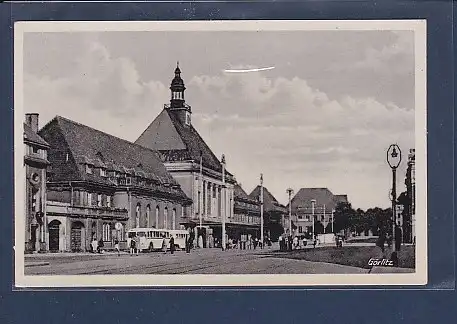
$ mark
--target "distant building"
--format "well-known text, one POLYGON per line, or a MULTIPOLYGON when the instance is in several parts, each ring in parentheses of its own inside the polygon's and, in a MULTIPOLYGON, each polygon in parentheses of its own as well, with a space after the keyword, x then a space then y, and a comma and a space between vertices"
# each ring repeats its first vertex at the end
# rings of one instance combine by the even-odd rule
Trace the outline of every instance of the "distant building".
POLYGON ((335 195, 327 188, 301 188, 291 200, 292 218, 297 227, 296 234, 300 235, 305 234, 312 235, 313 215, 312 200, 315 200, 314 209, 315 225, 315 231, 325 233, 332 233, 333 212, 338 204, 344 202, 348 202, 347 195, 335 195))
POLYGON ((184 191, 194 202, 185 218, 187 222, 186 227, 193 227, 203 225, 200 231, 203 238, 203 247, 214 246, 215 241, 221 242, 222 236, 222 215, 225 215, 227 235, 234 235, 252 227, 252 223, 234 214, 235 202, 235 187, 236 181, 234 176, 224 168, 224 180, 223 176, 223 165, 202 138, 192 124, 192 108, 185 101, 184 93, 186 88, 184 84, 179 66, 177 65, 170 88, 171 93, 170 104, 165 104, 164 108, 140 136, 135 143, 158 151, 165 166, 170 173, 181 186, 184 191))
POLYGON ((227 230, 229 234, 229 237, 233 237, 240 240, 242 234, 250 234, 254 237, 260 238, 260 202, 248 196, 239 183, 234 186, 234 212, 233 216, 230 220, 227 230))
POLYGON ((38 129, 39 115, 34 113, 26 114, 26 122, 24 123, 23 142, 25 149, 24 163, 26 179, 26 183, 25 190, 26 190, 25 199, 26 212, 25 219, 25 252, 27 253, 47 250, 46 223, 45 211, 46 199, 46 171, 49 164, 47 157, 47 152, 49 148, 49 144, 37 134, 38 129))
MULTIPOLYGON (((289 219, 288 215, 288 211, 284 205, 280 204, 277 200, 269 191, 266 187, 263 187, 264 213, 264 234, 270 237, 272 241, 277 241, 279 236, 288 228, 289 219)), ((260 202, 261 196, 261 187, 259 184, 249 195, 250 198, 260 202)))
POLYGON ((405 182, 406 188, 406 192, 408 199, 409 203, 406 207, 406 212, 403 213, 404 219, 405 219, 403 229, 404 236, 405 242, 411 243, 416 241, 415 240, 416 235, 415 230, 416 217, 415 208, 415 195, 416 191, 415 184, 415 149, 410 149, 408 156, 408 165, 407 169, 405 182))
POLYGON ((89 251, 91 239, 103 240, 105 249, 113 247, 115 238, 120 241, 121 246, 125 248, 127 230, 136 227, 153 227, 170 229, 179 228, 182 220, 191 201, 181 189, 179 185, 166 170, 156 152, 62 117, 57 116, 41 129, 39 133, 50 145, 48 157, 52 167, 48 170, 47 193, 47 215, 49 238, 49 251, 89 251))

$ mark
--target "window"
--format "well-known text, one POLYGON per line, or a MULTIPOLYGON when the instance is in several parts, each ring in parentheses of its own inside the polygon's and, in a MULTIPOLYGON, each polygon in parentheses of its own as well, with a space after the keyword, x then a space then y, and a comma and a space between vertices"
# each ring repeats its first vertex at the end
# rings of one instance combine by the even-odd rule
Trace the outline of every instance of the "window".
POLYGON ((109 223, 104 223, 103 226, 103 241, 110 241, 111 239, 111 228, 109 223))
POLYGON ((149 228, 150 226, 150 205, 147 205, 146 210, 146 223, 147 225, 145 226, 149 228))
POLYGON ((175 230, 176 218, 176 211, 175 207, 172 211, 172 229, 175 230))
POLYGON ((33 153, 37 154, 41 151, 40 150, 39 148, 34 146, 33 149, 33 153))
POLYGON ((137 229, 140 225, 139 223, 140 217, 140 211, 141 205, 138 203, 136 207, 136 211, 135 226, 137 229))
POLYGON ((92 205, 92 194, 90 193, 86 193, 87 195, 87 205, 90 206, 92 205))
POLYGON ((105 177, 106 177, 106 170, 102 168, 100 170, 100 176, 105 177))
POLYGON ((107 199, 106 202, 107 207, 109 207, 110 209, 111 205, 111 196, 107 196, 106 199, 107 199))
POLYGON ((301 232, 302 234, 303 230, 302 226, 299 226, 298 228, 300 234, 301 232))
POLYGON ((97 206, 100 207, 102 206, 102 196, 103 195, 99 194, 97 196, 97 206))
POLYGON ((321 221, 324 221, 324 216, 322 214, 321 219, 321 221))
POLYGON ((305 216, 305 221, 310 221, 310 216, 308 215, 305 216))
POLYGON ((86 173, 88 174, 92 174, 92 166, 87 164, 86 165, 86 173))
POLYGON ((168 209, 169 208, 165 207, 164 212, 163 227, 165 229, 167 229, 168 221, 168 209))
POLYGON ((119 241, 124 241, 125 239, 125 231, 124 224, 120 223, 121 225, 121 226, 120 230, 116 230, 117 237, 119 241))
POLYGON ((154 227, 159 228, 159 214, 160 210, 159 206, 156 206, 155 217, 155 222, 154 227))
POLYGON ((132 177, 128 176, 126 178, 126 185, 131 185, 131 178, 132 177))

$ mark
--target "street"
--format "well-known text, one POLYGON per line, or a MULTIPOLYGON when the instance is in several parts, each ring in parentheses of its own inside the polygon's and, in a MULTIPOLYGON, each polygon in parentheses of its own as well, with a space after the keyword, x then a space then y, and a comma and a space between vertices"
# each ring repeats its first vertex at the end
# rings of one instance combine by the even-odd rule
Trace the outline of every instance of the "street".
POLYGON ((272 249, 256 250, 232 250, 222 251, 218 249, 197 249, 188 254, 180 250, 174 254, 160 252, 148 253, 142 253, 137 256, 123 253, 119 256, 113 253, 99 254, 42 254, 26 255, 25 260, 25 275, 69 275, 132 274, 325 274, 368 273, 367 269, 327 263, 281 258, 275 255, 272 249))

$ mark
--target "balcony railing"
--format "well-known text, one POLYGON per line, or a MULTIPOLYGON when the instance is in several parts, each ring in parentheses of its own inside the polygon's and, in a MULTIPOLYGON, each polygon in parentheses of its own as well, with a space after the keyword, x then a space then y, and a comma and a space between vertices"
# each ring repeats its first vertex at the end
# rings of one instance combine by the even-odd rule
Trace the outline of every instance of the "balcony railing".
POLYGON ((59 214, 68 215, 76 215, 86 217, 108 218, 119 219, 124 219, 128 218, 128 210, 124 209, 105 207, 99 207, 77 206, 71 206, 67 205, 57 204, 48 203, 46 207, 47 213, 59 214))

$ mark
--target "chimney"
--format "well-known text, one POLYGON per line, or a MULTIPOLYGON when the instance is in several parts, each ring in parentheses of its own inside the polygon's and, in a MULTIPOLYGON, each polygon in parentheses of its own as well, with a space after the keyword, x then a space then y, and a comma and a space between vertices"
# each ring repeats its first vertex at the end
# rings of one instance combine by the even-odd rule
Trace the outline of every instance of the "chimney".
POLYGON ((36 134, 38 131, 38 126, 39 114, 37 113, 27 113, 26 116, 26 124, 31 127, 31 128, 36 134))

